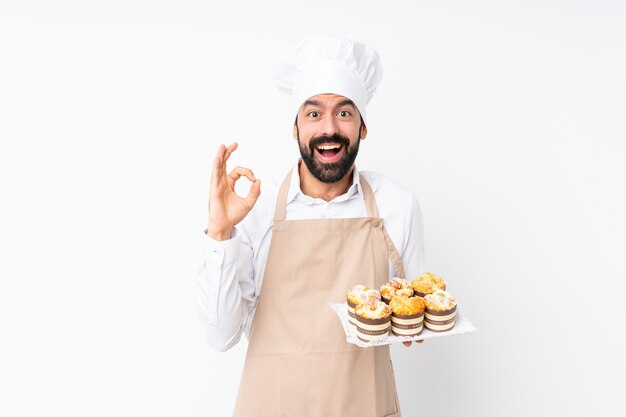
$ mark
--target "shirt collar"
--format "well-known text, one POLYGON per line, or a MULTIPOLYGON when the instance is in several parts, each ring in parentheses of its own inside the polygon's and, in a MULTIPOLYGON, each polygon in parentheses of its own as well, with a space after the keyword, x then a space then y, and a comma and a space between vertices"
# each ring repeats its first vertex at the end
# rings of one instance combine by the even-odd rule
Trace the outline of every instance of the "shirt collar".
MULTIPOLYGON (((295 165, 291 173, 291 181, 287 196, 287 205, 297 198, 301 198, 308 201, 318 200, 303 193, 300 187, 299 165, 302 161, 300 158, 295 165)), ((338 202, 347 200, 354 196, 364 199, 360 182, 360 176, 356 165, 354 165, 353 174, 353 179, 352 184, 347 191, 347 192, 339 196, 332 200, 338 202)))

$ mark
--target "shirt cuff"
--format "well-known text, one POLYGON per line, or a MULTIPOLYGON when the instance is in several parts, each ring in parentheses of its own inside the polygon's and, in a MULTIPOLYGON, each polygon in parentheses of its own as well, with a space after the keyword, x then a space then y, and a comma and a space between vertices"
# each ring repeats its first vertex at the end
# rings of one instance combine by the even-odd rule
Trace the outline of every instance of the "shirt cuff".
POLYGON ((216 240, 207 235, 207 228, 203 232, 203 252, 205 255, 208 262, 215 267, 221 268, 221 267, 235 263, 239 255, 240 244, 241 240, 240 233, 235 226, 230 239, 219 241, 216 240))

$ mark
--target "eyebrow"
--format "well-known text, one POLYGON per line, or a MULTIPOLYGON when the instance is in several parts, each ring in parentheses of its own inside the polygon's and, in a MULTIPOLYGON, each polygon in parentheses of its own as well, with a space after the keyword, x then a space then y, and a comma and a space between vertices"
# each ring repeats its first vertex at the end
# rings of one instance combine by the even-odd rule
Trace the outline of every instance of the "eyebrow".
MULTIPOLYGON (((356 109, 356 107, 353 101, 349 99, 346 99, 338 103, 337 107, 340 107, 348 105, 356 109)), ((320 106, 321 102, 317 100, 306 100, 303 105, 303 108, 309 106, 320 106)))
POLYGON ((315 100, 306 100, 303 105, 303 107, 310 106, 320 106, 321 103, 319 101, 315 100))
POLYGON ((356 107, 352 100, 348 99, 347 99, 340 102, 337 107, 342 107, 348 105, 352 107, 354 108, 352 109, 356 109, 356 107))

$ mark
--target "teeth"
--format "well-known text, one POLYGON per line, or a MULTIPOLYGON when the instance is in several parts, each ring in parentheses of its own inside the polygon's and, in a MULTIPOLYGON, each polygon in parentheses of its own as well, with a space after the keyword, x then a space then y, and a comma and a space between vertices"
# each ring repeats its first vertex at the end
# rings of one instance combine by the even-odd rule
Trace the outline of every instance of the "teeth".
POLYGON ((318 145, 318 149, 324 150, 337 149, 341 147, 341 145, 339 144, 323 144, 319 146, 318 145))

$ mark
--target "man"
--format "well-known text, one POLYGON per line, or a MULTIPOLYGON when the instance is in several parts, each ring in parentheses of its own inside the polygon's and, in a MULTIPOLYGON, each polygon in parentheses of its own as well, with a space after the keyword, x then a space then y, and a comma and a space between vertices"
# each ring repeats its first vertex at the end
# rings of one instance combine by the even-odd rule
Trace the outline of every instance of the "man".
POLYGON ((205 261, 198 276, 201 319, 211 344, 218 350, 225 350, 237 343, 243 331, 250 341, 234 414, 241 417, 366 417, 401 416, 388 346, 360 348, 347 342, 338 318, 327 303, 344 302, 347 290, 357 283, 377 288, 393 276, 417 277, 423 270, 423 226, 418 204, 411 192, 379 173, 358 171, 354 163, 361 142, 367 136, 366 107, 381 79, 382 69, 378 54, 369 46, 341 39, 307 38, 286 56, 275 77, 278 88, 293 95, 295 119, 292 133, 300 148, 301 158, 282 183, 262 185, 249 168, 238 167, 227 173, 226 162, 238 145, 221 145, 214 160, 209 201, 209 223, 205 233, 205 261), (243 176, 252 182, 249 194, 242 198, 234 192, 234 183, 243 176))

